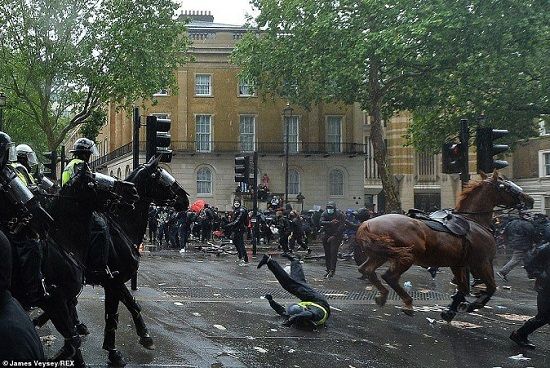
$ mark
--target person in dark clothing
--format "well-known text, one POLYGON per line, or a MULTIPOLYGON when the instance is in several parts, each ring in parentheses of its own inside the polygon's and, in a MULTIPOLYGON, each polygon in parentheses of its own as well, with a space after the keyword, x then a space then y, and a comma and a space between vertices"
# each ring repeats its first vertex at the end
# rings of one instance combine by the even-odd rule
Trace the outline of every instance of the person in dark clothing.
POLYGON ((209 240, 211 240, 214 217, 214 214, 208 203, 205 203, 204 207, 201 211, 199 216, 201 219, 201 242, 204 243, 209 240))
POLYGON ((276 278, 281 286, 287 291, 300 299, 300 302, 292 304, 285 308, 284 306, 274 301, 270 294, 266 294, 265 297, 276 313, 286 318, 283 325, 288 326, 294 326, 300 328, 315 328, 324 324, 330 316, 330 306, 326 298, 307 284, 301 263, 291 255, 287 254, 286 257, 291 260, 291 270, 290 275, 274 260, 269 255, 264 255, 256 268, 260 268, 265 264, 276 278))
POLYGON ((290 225, 290 235, 288 239, 289 243, 288 245, 290 250, 293 251, 296 243, 303 249, 307 251, 309 255, 311 253, 311 249, 305 244, 304 239, 305 233, 303 227, 302 219, 301 218, 296 211, 292 210, 290 213, 289 223, 290 225))
POLYGON ((343 238, 343 234, 346 224, 345 215, 336 208, 336 204, 333 202, 328 202, 326 209, 321 216, 320 220, 320 224, 324 231, 322 239, 325 254, 326 270, 325 278, 330 278, 334 276, 338 255, 338 251, 343 238))
POLYGON ((153 204, 149 209, 148 216, 149 240, 153 245, 156 242, 158 225, 157 215, 158 213, 156 208, 153 204))
POLYGON ((504 231, 505 238, 508 246, 509 246, 513 249, 513 253, 511 259, 496 273, 502 280, 507 281, 507 275, 513 268, 522 263, 527 252, 532 249, 537 240, 537 235, 534 226, 527 213, 520 213, 520 217, 509 222, 504 231))
POLYGON ((13 298, 8 290, 11 283, 12 262, 11 247, 9 242, 4 233, 0 231, 0 342, 0 360, 5 361, 27 362, 40 361, 45 361, 45 355, 39 337, 33 324, 19 303, 13 298))
POLYGON ((233 207, 234 208, 233 215, 231 222, 226 225, 226 228, 232 232, 232 240, 237 250, 240 263, 239 266, 247 266, 249 261, 244 242, 244 235, 247 230, 247 221, 248 215, 247 211, 241 204, 240 200, 236 199, 234 202, 233 207))
POLYGON ((526 255, 525 260, 525 268, 530 278, 536 278, 535 287, 537 291, 537 315, 524 323, 522 327, 515 331, 510 335, 510 339, 522 347, 534 349, 535 345, 527 337, 537 329, 545 325, 550 324, 550 243, 545 243, 526 255))
POLYGON ((288 217, 284 216, 283 211, 276 211, 276 227, 278 231, 279 237, 279 244, 283 251, 283 254, 291 253, 289 246, 290 224, 288 217))

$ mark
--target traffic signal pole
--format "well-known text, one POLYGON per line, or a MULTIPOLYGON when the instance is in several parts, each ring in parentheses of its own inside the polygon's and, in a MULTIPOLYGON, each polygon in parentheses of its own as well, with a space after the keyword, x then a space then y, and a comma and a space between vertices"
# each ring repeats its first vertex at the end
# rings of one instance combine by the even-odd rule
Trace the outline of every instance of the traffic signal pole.
MULTIPOLYGON (((138 168, 139 164, 139 131, 141 124, 139 113, 139 108, 134 106, 133 111, 133 139, 132 144, 133 166, 134 170, 138 168)), ((137 290, 137 271, 131 278, 131 290, 137 290)))
POLYGON ((252 184, 253 192, 253 222, 253 238, 252 242, 253 248, 253 255, 256 255, 257 251, 257 243, 259 236, 259 228, 258 215, 257 217, 258 211, 258 184, 257 186, 258 178, 258 155, 257 151, 254 151, 253 156, 253 171, 254 169, 253 178, 253 186, 252 184))
POLYGON ((462 160, 462 165, 460 177, 463 189, 467 185, 470 180, 469 167, 469 140, 468 119, 461 119, 460 124, 460 140, 462 148, 461 150, 462 160))

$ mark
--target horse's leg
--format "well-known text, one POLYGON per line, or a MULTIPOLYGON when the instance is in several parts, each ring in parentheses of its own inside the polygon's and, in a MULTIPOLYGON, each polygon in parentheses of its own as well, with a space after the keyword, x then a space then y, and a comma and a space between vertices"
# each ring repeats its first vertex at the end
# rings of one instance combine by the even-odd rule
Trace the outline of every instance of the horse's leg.
POLYGON ((118 287, 120 294, 120 299, 125 306, 131 314, 135 325, 137 334, 140 338, 140 344, 146 348, 151 350, 155 349, 152 337, 150 336, 147 328, 141 314, 141 307, 135 299, 131 294, 128 289, 124 283, 120 283, 118 287))
POLYGON ((456 293, 452 297, 452 301, 447 310, 442 312, 441 316, 445 321, 450 322, 456 315, 458 311, 458 307, 462 304, 466 302, 466 296, 469 291, 469 286, 467 280, 467 276, 465 267, 451 267, 451 270, 457 283, 457 289, 456 293))
POLYGON ((119 294, 110 281, 104 283, 105 297, 105 322, 104 339, 102 348, 108 351, 108 358, 111 365, 121 367, 127 365, 121 353, 116 348, 115 342, 118 323, 119 294))
POLYGON ((399 295, 402 300, 404 304, 403 311, 406 315, 411 316, 414 314, 413 305, 413 299, 407 292, 400 284, 400 279, 401 275, 405 272, 413 265, 412 257, 409 259, 396 259, 392 260, 390 266, 386 272, 381 276, 395 292, 399 295))
POLYGON ((79 335, 83 336, 84 335, 89 335, 89 331, 86 325, 79 320, 78 314, 76 308, 77 302, 78 304, 77 298, 73 298, 73 299, 67 302, 68 307, 69 311, 70 312, 76 327, 76 329, 79 335))
POLYGON ((375 297, 375 302, 380 306, 384 306, 386 302, 389 291, 379 280, 375 270, 381 266, 386 262, 386 259, 375 257, 369 257, 366 261, 359 266, 359 272, 366 276, 372 284, 376 287, 379 292, 379 295, 375 297))
POLYGON ((472 271, 475 276, 480 278, 486 286, 486 290, 480 293, 478 297, 471 303, 465 305, 465 312, 471 312, 477 309, 484 307, 490 299, 496 290, 496 285, 494 277, 494 271, 492 263, 488 261, 480 266, 471 267, 472 271))
POLYGON ((49 298, 44 301, 40 306, 44 310, 46 315, 51 319, 52 323, 56 329, 63 336, 65 340, 63 347, 54 356, 51 360, 56 362, 71 359, 75 361, 75 366, 85 366, 85 364, 80 351, 81 339, 75 328, 74 321, 67 305, 67 301, 63 292, 57 289, 52 291, 49 298))

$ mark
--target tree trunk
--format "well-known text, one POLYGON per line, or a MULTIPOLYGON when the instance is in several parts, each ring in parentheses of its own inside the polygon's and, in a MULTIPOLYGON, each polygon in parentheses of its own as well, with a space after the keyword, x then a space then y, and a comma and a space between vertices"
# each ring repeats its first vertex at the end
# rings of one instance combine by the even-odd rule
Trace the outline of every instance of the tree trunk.
POLYGON ((401 213, 401 205, 397 189, 394 183, 394 178, 387 162, 387 153, 384 141, 382 129, 381 104, 382 95, 381 94, 381 88, 379 76, 380 71, 379 64, 372 56, 369 74, 369 84, 370 106, 369 112, 373 119, 371 123, 371 139, 373 146, 375 162, 378 166, 378 171, 380 175, 385 196, 385 213, 401 213))

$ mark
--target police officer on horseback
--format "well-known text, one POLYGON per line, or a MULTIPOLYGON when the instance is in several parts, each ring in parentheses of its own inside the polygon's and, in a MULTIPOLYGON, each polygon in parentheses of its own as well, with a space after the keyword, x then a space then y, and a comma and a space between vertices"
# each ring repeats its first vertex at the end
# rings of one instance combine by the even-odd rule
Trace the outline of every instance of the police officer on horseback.
POLYGON ((48 193, 54 192, 54 183, 37 170, 38 162, 37 157, 33 149, 28 144, 20 144, 16 147, 17 157, 17 161, 11 164, 12 166, 19 177, 27 186, 32 192, 41 191, 48 193))
MULTIPOLYGON (((89 238, 90 246, 87 261, 88 272, 86 273, 87 281, 94 284, 100 284, 113 276, 107 264, 108 260, 111 239, 105 219, 96 212, 94 212, 91 217, 89 228, 90 234, 89 238)), ((91 174, 92 172, 88 164, 92 155, 99 155, 96 145, 92 140, 85 138, 78 138, 69 152, 73 153, 73 157, 66 167, 62 174, 62 179, 61 183, 63 187, 70 185, 71 181, 76 177, 78 173, 84 171, 91 174)))

